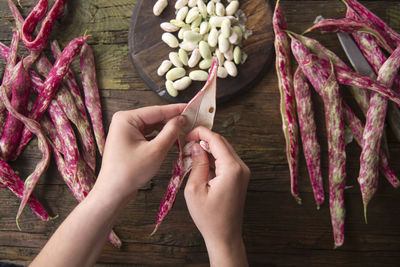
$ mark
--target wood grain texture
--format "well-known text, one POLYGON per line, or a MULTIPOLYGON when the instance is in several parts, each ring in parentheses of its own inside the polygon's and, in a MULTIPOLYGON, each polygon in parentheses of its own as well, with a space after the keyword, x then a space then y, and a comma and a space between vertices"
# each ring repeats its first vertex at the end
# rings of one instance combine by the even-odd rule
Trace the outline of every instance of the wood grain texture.
MULTIPOLYGON (((247 196, 244 220, 244 237, 251 266, 398 266, 400 261, 400 191, 393 189, 381 176, 377 195, 372 200, 369 207, 368 225, 364 223, 361 196, 356 178, 358 174, 360 150, 354 143, 347 146, 347 185, 352 187, 344 192, 347 211, 345 227, 345 245, 334 251, 328 207, 325 203, 318 212, 315 207, 304 158, 300 162, 300 175, 299 190, 304 203, 300 207, 290 195, 289 177, 279 111, 279 94, 275 69, 270 68, 262 79, 250 90, 219 106, 215 121, 215 131, 224 135, 251 169, 252 173, 247 196)), ((129 60, 128 37, 129 24, 136 2, 131 0, 69 0, 67 13, 57 25, 53 35, 64 46, 71 39, 87 30, 93 35, 89 41, 94 51, 104 113, 106 131, 115 111, 168 103, 146 86, 129 60)), ((107 243, 97 266, 208 266, 208 261, 204 242, 188 214, 182 191, 178 196, 174 208, 155 237, 148 237, 155 223, 158 207, 170 177, 171 167, 177 155, 177 151, 173 150, 162 165, 160 171, 147 188, 140 191, 134 202, 130 203, 117 222, 115 228, 124 245, 119 251, 107 243)), ((24 264, 28 264, 77 203, 58 174, 53 161, 50 168, 40 180, 34 193, 53 215, 59 214, 59 219, 46 223, 40 222, 29 209, 25 210, 20 221, 23 232, 17 230, 15 222, 19 201, 9 190, 0 189, 0 260, 24 264)), ((310 26, 317 15, 333 18, 344 17, 345 7, 340 1, 320 1, 280 0, 287 15, 289 28, 299 33, 310 26)), ((313 93, 319 138, 322 152, 322 169, 327 191, 328 159, 322 100, 313 93)), ((377 1, 362 1, 377 14, 400 30, 396 14, 400 14, 400 3, 396 1, 377 1)), ((11 164, 24 178, 30 173, 41 156, 35 139, 29 145, 20 158, 11 164)), ((13 23, 5 0, 0 0, 0 40, 9 46, 13 23)), ((396 173, 400 175, 400 145, 388 130, 388 137, 391 156, 390 161, 396 173)), ((311 34, 344 59, 344 55, 334 34, 311 34)), ((22 13, 26 16, 36 1, 22 0, 22 13)), ((343 86, 342 90, 346 101, 350 101, 350 95, 343 86)), ((79 78, 78 62, 74 62, 73 68, 79 78)), ((0 58, 0 74, 4 68, 5 61, 0 58)))
MULTIPOLYGON (((166 92, 165 83, 165 76, 161 77, 157 75, 157 70, 159 66, 164 59, 168 59, 168 53, 179 49, 171 49, 160 39, 163 32, 160 26, 161 23, 175 18, 175 10, 174 6, 176 1, 170 1, 167 7, 159 17, 153 16, 153 1, 140 0, 135 7, 131 22, 129 37, 130 54, 133 62, 140 75, 148 86, 163 98, 172 103, 189 102, 202 87, 205 82, 193 82, 185 91, 180 91, 177 97, 172 97, 166 92)), ((242 51, 249 56, 244 64, 238 65, 238 76, 224 79, 218 79, 217 101, 220 103, 229 99, 235 95, 251 88, 271 65, 273 52, 272 10, 269 1, 261 0, 252 0, 250 1, 240 1, 240 7, 245 13, 247 17, 246 28, 252 31, 252 35, 247 40, 243 40, 242 51)))

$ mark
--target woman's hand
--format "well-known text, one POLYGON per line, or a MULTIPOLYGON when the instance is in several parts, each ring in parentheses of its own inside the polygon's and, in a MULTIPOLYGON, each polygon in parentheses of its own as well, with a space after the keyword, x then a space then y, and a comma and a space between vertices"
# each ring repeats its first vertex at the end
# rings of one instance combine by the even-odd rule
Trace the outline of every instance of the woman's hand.
POLYGON ((175 105, 157 106, 147 107, 129 111, 121 111, 114 114, 110 127, 106 142, 100 173, 97 181, 95 187, 102 187, 101 192, 105 190, 115 196, 119 196, 123 198, 129 197, 146 184, 157 172, 166 155, 172 146, 176 141, 184 121, 184 117, 180 116, 186 104, 175 104, 175 105), (144 137, 156 130, 160 130, 162 126, 162 129, 154 139, 149 141, 144 137))
POLYGON ((229 143, 221 136, 203 127, 198 127, 188 134, 187 141, 198 141, 202 140, 208 143, 211 154, 215 160, 214 164, 210 164, 207 153, 197 144, 193 144, 192 151, 193 167, 185 188, 185 197, 189 211, 196 225, 204 238, 210 258, 211 265, 218 266, 247 266, 247 259, 242 237, 242 228, 243 212, 248 182, 250 175, 249 169, 239 157, 229 143), (210 165, 215 165, 215 176, 210 171, 210 165))

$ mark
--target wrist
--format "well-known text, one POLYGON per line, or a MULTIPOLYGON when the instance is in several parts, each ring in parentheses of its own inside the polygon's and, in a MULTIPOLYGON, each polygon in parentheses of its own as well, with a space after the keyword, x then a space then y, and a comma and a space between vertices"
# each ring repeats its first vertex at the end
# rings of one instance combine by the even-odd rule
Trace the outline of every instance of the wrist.
POLYGON ((210 261, 210 266, 248 266, 246 251, 243 241, 242 236, 237 236, 225 240, 217 238, 209 238, 205 239, 205 241, 210 261))

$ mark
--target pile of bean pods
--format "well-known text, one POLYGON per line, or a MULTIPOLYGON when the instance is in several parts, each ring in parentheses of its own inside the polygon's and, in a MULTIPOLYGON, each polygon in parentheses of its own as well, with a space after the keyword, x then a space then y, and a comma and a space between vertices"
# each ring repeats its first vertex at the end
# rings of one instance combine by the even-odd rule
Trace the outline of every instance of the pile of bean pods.
MULTIPOLYGON (((83 36, 75 38, 62 50, 56 41, 51 42, 50 46, 54 59, 53 64, 42 51, 47 47, 52 27, 57 19, 63 14, 66 0, 56 0, 48 13, 48 0, 40 0, 27 17, 23 18, 12 0, 8 3, 16 25, 10 47, 0 43, 0 55, 7 61, 0 89, 0 186, 9 189, 22 200, 15 219, 20 230, 18 220, 26 204, 42 220, 47 221, 51 219, 47 212, 32 193, 39 179, 49 166, 51 152, 53 153, 59 172, 76 199, 80 202, 87 196, 95 181, 96 155, 96 144, 101 155, 103 153, 105 141, 100 100, 96 78, 94 56, 91 48, 86 42, 89 36, 83 36), (38 136, 38 146, 43 155, 32 174, 23 181, 7 162, 17 159, 34 135, 38 136), (82 88, 85 95, 82 99, 81 90, 70 67, 75 57, 79 57, 82 76, 82 88), (24 58, 18 55, 20 39, 30 54, 24 58), (36 27, 41 21, 41 25, 37 35, 33 37, 36 27), (76 133, 73 129, 71 123, 76 127, 76 133)), ((121 247, 121 242, 114 232, 110 232, 109 240, 115 247, 121 247)))
MULTIPOLYGON (((221 0, 179 0, 175 2, 176 17, 168 22, 161 23, 160 26, 164 32, 162 35, 163 42, 173 49, 179 49, 169 53, 169 58, 163 61, 157 71, 158 76, 166 76, 165 88, 169 95, 176 97, 179 91, 186 89, 194 81, 206 81, 208 77, 208 72, 211 66, 212 58, 215 56, 218 60, 219 65, 217 74, 219 78, 236 77, 238 74, 237 65, 242 64, 246 61, 247 56, 241 49, 242 40, 249 37, 252 31, 246 30, 245 23, 247 19, 244 13, 239 7, 239 0, 228 0, 226 7, 221 0), (189 73, 187 76, 185 67, 189 68, 189 73)), ((153 12, 155 16, 159 16, 168 5, 168 0, 157 0, 153 8, 153 12)))
MULTIPOLYGON (((377 190, 379 171, 396 188, 400 185, 399 181, 389 164, 387 155, 382 144, 385 140, 384 127, 389 100, 400 107, 400 78, 398 71, 400 64, 400 34, 390 28, 387 24, 356 0, 343 0, 347 8, 346 17, 339 19, 325 19, 318 22, 304 33, 316 30, 328 32, 342 32, 351 34, 377 75, 377 80, 355 72, 336 55, 314 39, 288 31, 285 15, 278 0, 274 11, 273 24, 275 35, 276 67, 281 97, 281 110, 283 130, 285 136, 287 157, 290 172, 291 192, 297 201, 301 204, 298 189, 299 132, 301 137, 306 161, 317 207, 325 200, 320 160, 320 148, 316 134, 316 126, 311 98, 311 87, 321 96, 324 104, 329 156, 329 201, 335 248, 341 246, 344 241, 344 226, 345 214, 344 191, 346 184, 346 136, 345 132, 347 128, 352 132, 353 138, 361 147, 360 168, 358 180, 362 195, 365 219, 368 204, 377 190), (365 117, 365 125, 344 100, 339 89, 340 84, 351 86, 350 90, 365 117), (298 66, 293 76, 292 74, 291 55, 296 59, 298 66)), ((400 136, 398 128, 400 118, 398 108, 393 104, 395 112, 388 113, 388 122, 395 122, 391 127, 396 136, 400 136)))

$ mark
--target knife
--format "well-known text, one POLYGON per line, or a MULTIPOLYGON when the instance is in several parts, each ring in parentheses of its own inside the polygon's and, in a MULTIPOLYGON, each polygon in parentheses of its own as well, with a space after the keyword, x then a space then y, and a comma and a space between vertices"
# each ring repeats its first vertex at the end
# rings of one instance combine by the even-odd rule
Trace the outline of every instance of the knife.
MULTIPOLYGON (((354 69, 359 73, 374 79, 378 77, 360 50, 357 44, 349 34, 343 33, 338 33, 337 35, 343 49, 346 55, 354 69)), ((400 112, 397 107, 390 101, 388 108, 388 122, 397 140, 400 141, 400 112)), ((383 139, 383 148, 387 156, 389 155, 388 150, 387 138, 384 130, 383 139)))

